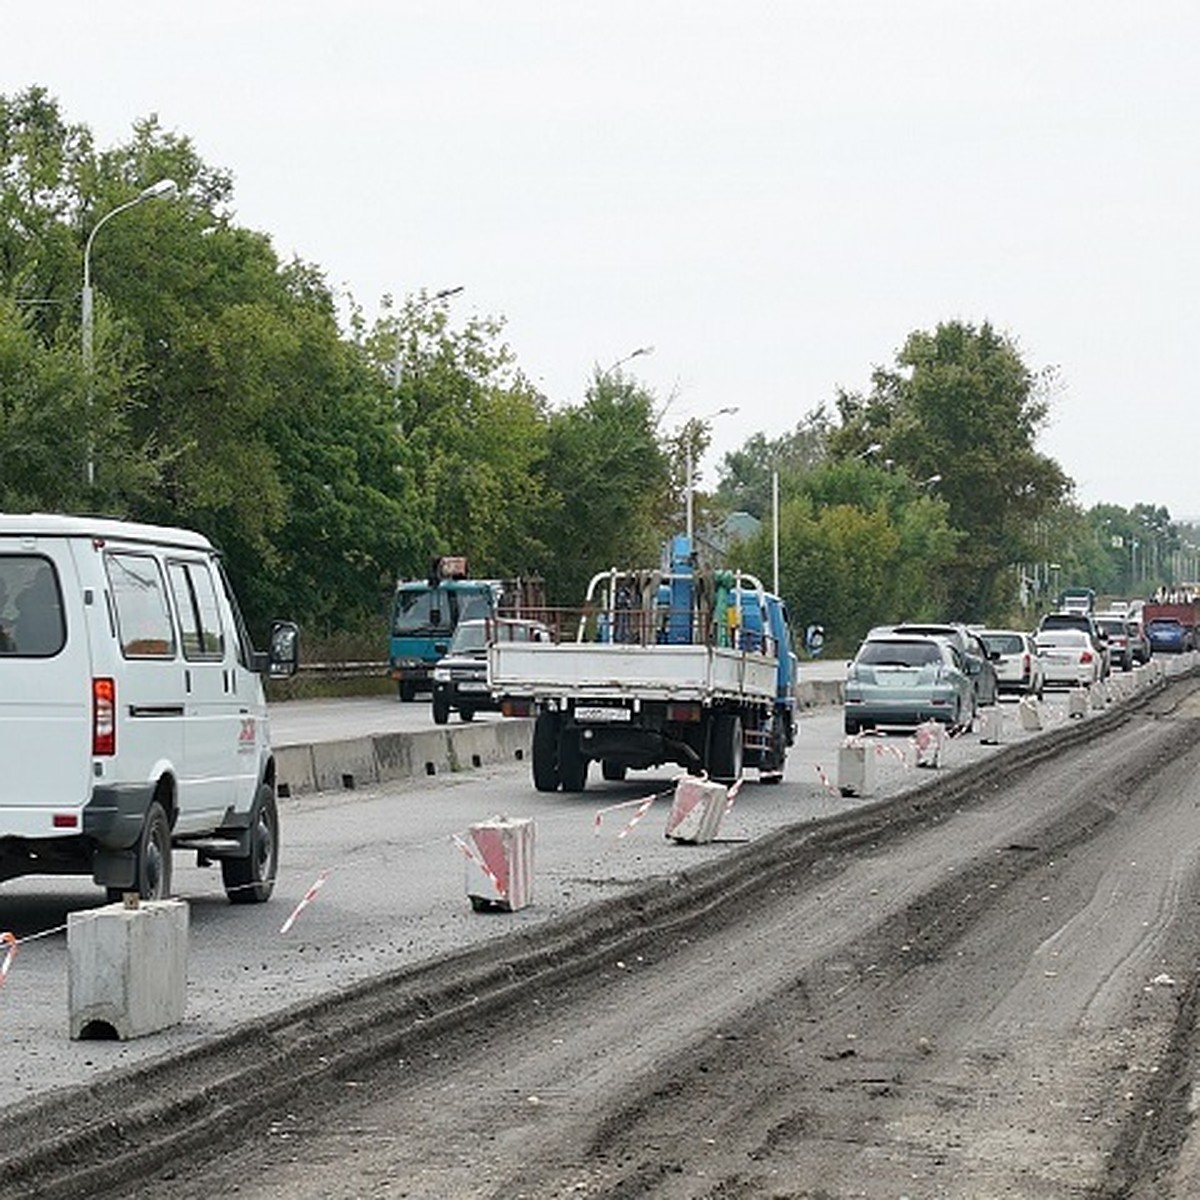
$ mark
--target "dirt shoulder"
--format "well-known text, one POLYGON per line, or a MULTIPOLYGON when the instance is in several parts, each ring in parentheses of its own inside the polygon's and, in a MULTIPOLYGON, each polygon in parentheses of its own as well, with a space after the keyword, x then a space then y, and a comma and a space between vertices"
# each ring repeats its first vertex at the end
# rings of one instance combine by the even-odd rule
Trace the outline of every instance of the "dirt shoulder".
POLYGON ((1199 857, 1194 840, 1200 712, 1191 683, 1175 685, 1140 711, 1114 720, 1103 738, 1061 753, 1008 755, 1005 777, 980 769, 816 827, 786 832, 717 863, 544 928, 497 962, 479 951, 367 986, 342 1000, 248 1028, 237 1041, 123 1081, 129 1092, 77 1097, 56 1116, 51 1156, 19 1150, 6 1129, 6 1178, 43 1194, 159 1194, 165 1175, 175 1196, 308 1196, 731 1195, 996 1196, 1126 1195, 1180 1170, 1188 1120, 1182 1081, 1191 1078, 1199 857), (188 1146, 201 1146, 198 1175, 187 1165, 188 1146))

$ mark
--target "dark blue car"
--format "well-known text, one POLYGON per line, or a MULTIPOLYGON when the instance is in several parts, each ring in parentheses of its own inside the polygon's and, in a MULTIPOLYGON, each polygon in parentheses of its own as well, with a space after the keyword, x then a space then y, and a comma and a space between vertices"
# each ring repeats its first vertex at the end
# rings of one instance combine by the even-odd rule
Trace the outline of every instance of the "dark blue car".
POLYGON ((1147 623, 1146 630, 1153 652, 1181 653, 1190 647, 1188 631, 1177 618, 1154 618, 1147 623))

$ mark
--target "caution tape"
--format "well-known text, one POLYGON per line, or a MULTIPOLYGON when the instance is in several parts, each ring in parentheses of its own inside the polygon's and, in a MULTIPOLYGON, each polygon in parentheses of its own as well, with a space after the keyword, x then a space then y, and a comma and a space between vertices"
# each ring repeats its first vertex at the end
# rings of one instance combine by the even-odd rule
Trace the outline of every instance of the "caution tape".
POLYGON ((315 881, 280 928, 280 935, 288 933, 301 913, 316 897, 325 884, 330 873, 328 869, 324 869, 319 875, 315 881))
POLYGON ((819 763, 814 765, 817 775, 821 782, 823 787, 833 795, 841 799, 841 793, 839 789, 832 784, 822 766, 819 763))
POLYGON ((594 815, 594 834, 599 835, 604 816, 610 813, 631 808, 637 809, 633 817, 617 836, 623 837, 642 819, 662 793, 658 793, 650 796, 613 804, 597 810, 594 815))
POLYGON ((0 943, 6 946, 5 956, 0 964, 0 986, 6 980, 15 958, 19 945, 19 941, 13 933, 6 931, 0 934, 0 943))
POLYGON ((745 777, 741 776, 728 788, 725 806, 723 814, 723 818, 728 816, 732 809, 742 786, 745 777))

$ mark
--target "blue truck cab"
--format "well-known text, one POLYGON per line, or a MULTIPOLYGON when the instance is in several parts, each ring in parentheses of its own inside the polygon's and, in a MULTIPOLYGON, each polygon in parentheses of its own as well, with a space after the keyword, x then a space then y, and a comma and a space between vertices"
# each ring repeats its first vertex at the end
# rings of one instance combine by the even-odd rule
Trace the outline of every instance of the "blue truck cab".
POLYGON ((451 639, 460 620, 494 618, 499 611, 505 586, 498 580, 474 580, 467 578, 466 558, 449 556, 434 559, 427 579, 402 581, 397 584, 392 609, 389 655, 391 677, 397 682, 399 698, 403 701, 413 701, 418 691, 431 691, 433 665, 446 654, 451 639))

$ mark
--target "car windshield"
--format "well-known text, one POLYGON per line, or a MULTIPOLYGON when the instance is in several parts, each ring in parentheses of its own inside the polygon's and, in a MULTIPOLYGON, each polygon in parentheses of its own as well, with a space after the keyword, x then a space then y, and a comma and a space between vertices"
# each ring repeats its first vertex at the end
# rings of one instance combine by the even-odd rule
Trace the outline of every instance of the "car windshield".
POLYGON ((1098 627, 1110 636, 1124 636, 1127 628, 1123 620, 1116 619, 1098 620, 1098 627))
POLYGON ((860 664, 878 666, 918 667, 939 663, 942 656, 937 645, 927 642, 901 641, 872 641, 864 644, 859 653, 857 660, 860 664))
POLYGON ((1011 654, 1020 654, 1024 649, 1023 641, 1021 635, 1015 633, 1009 634, 989 634, 981 634, 981 639, 990 653, 1011 654))
POLYGON ((453 654, 466 653, 485 649, 487 644, 486 621, 471 621, 459 624, 451 641, 449 652, 453 654))

